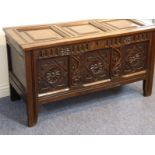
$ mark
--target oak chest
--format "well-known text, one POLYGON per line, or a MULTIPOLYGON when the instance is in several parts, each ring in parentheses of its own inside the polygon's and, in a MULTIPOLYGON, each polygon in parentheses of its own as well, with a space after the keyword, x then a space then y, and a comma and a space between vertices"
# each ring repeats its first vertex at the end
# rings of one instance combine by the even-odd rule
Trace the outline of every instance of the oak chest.
POLYGON ((4 29, 6 36, 8 58, 10 89, 10 94, 11 100, 15 100, 21 97, 25 100, 27 106, 28 126, 33 126, 37 121, 39 105, 71 97, 85 94, 122 85, 141 80, 143 80, 143 86, 144 96, 151 96, 153 79, 155 44, 155 26, 146 24, 140 21, 128 19, 102 20, 91 20, 76 22, 33 26, 13 27, 4 29))

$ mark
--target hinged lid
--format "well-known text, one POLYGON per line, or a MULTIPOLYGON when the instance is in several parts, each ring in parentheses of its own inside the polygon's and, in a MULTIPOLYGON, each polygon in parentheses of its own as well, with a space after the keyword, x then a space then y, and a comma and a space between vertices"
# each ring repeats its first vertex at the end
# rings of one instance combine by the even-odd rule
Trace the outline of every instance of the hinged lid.
POLYGON ((152 25, 152 26, 145 23, 141 21, 128 19, 114 19, 112 20, 91 20, 75 22, 66 23, 54 24, 43 25, 31 26, 18 27, 6 28, 4 30, 6 34, 7 38, 11 38, 11 39, 16 45, 25 50, 29 50, 41 47, 41 48, 60 44, 77 42, 83 40, 87 40, 97 38, 101 38, 112 36, 125 34, 130 33, 134 33, 140 31, 148 31, 154 29, 155 31, 155 26, 152 25))

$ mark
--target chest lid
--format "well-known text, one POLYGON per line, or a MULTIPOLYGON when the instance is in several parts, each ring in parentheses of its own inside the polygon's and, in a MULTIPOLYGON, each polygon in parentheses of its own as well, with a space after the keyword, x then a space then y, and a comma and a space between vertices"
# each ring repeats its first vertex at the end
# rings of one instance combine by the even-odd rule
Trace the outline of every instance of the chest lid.
POLYGON ((155 30, 155 26, 151 25, 149 25, 141 21, 129 19, 108 19, 106 20, 101 19, 97 20, 90 20, 74 22, 66 23, 54 24, 42 25, 17 27, 5 28, 4 30, 6 34, 6 38, 10 40, 19 47, 25 50, 29 50, 39 48, 58 45, 66 43, 71 43, 78 42, 82 40, 87 40, 91 39, 107 37, 112 36, 138 32, 140 31, 144 31, 155 30))

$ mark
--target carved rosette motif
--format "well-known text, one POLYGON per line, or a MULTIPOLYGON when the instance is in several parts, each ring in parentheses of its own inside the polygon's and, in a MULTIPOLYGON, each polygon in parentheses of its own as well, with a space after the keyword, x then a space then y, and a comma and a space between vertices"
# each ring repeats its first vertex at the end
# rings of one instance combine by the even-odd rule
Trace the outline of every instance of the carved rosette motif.
POLYGON ((60 89, 68 87, 68 58, 66 57, 58 57, 60 58, 45 59, 40 61, 38 67, 38 89, 39 93, 43 93, 60 89))
POLYGON ((138 71, 144 70, 146 67, 146 59, 147 55, 148 43, 146 42, 142 42, 140 43, 132 44, 124 46, 123 49, 124 58, 123 69, 123 73, 125 74, 132 73, 138 71))
POLYGON ((62 75, 61 71, 54 68, 50 70, 45 74, 45 78, 46 77, 48 83, 52 84, 57 83, 59 79, 60 79, 62 75))
POLYGON ((83 73, 84 77, 84 83, 88 83, 97 81, 107 79, 109 78, 109 73, 110 57, 110 53, 109 49, 103 49, 101 50, 93 51, 85 53, 84 58, 83 65, 84 75, 83 73))

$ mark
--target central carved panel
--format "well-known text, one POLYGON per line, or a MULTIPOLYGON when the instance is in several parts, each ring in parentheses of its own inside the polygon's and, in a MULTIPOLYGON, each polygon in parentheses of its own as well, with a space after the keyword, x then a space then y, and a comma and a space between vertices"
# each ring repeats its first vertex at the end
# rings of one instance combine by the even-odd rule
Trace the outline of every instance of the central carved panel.
POLYGON ((100 49, 102 50, 92 51, 88 52, 84 54, 83 61, 83 67, 84 83, 89 83, 98 81, 106 79, 110 78, 109 77, 109 73, 110 57, 110 49, 100 49))

